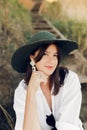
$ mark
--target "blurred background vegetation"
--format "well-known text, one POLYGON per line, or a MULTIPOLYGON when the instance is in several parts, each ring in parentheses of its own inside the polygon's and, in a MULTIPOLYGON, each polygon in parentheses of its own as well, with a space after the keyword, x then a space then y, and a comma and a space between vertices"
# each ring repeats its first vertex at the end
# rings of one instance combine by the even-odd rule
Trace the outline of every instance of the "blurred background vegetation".
MULTIPOLYGON (((79 45, 79 50, 87 59, 86 55, 87 57, 87 52, 86 54, 87 50, 87 18, 83 17, 85 18, 80 18, 71 16, 71 17, 67 14, 68 13, 64 11, 63 6, 64 6, 63 3, 65 1, 62 1, 62 4, 60 0, 56 1, 58 2, 54 2, 50 3, 46 1, 45 0, 44 6, 45 4, 45 8, 42 11, 43 16, 45 17, 52 22, 52 23, 56 28, 60 30, 60 31, 65 37, 70 39, 73 40, 77 41, 79 45)), ((81 14, 82 15, 80 11, 79 14, 81 14)), ((69 8, 69 4, 68 7, 66 8, 69 8)), ((66 2, 68 5, 67 1, 66 2)), ((72 0, 71 3, 72 5, 72 0)), ((79 6, 79 3, 78 4, 79 6)))
MULTIPOLYGON (((30 38, 32 32, 31 19, 30 13, 28 9, 27 11, 17 0, 0 0, 0 72, 0 87, 2 86, 6 86, 6 85, 10 87, 10 84, 12 87, 12 81, 15 74, 15 73, 12 69, 10 65, 11 56, 14 51, 20 46, 27 43, 29 38, 30 38)), ((2 101, 3 93, 0 93, 2 95, 0 98, 0 103, 4 104, 2 103, 4 103, 3 99, 2 101)), ((3 88, 6 89, 6 88, 7 87, 3 88)), ((9 91, 8 89, 7 91, 9 91)))
POLYGON ((0 106, 0 130, 13 130, 12 127, 13 126, 11 122, 13 121, 11 120, 15 120, 14 112, 12 106, 13 101, 13 97, 14 89, 16 88, 18 81, 20 77, 11 67, 10 62, 12 53, 20 46, 27 43, 29 38, 30 38, 32 30, 31 22, 31 18, 29 10, 27 10, 17 1, 19 0, 0 0, 0 104, 3 106, 0 106), (13 119, 9 118, 11 114, 12 118, 13 116, 13 119), (6 108, 7 112, 5 110, 6 108), (18 75, 19 77, 16 76, 18 75), (9 112, 8 114, 6 113, 9 112))
POLYGON ((18 48, 15 46, 20 46, 20 45, 25 43, 27 39, 28 38, 32 28, 31 23, 31 18, 29 14, 30 12, 23 7, 18 1, 19 0, 0 0, 0 44, 6 45, 5 47, 11 52, 13 52, 12 48, 13 49, 18 48))
MULTIPOLYGON (((20 75, 12 69, 10 63, 11 57, 13 53, 18 47, 23 45, 27 43, 32 33, 32 31, 31 12, 18 2, 18 0, 0 0, 0 106, 0 113, 1 111, 0 120, 1 124, 0 126, 0 130, 11 130, 15 129, 13 128, 15 120, 15 114, 13 111, 12 105, 13 103, 13 96, 14 90, 17 86, 17 84, 20 78, 20 75), (12 86, 12 90, 11 88, 12 86), (11 114, 11 118, 10 116, 11 114), (2 121, 3 119, 3 123, 2 121)), ((50 3, 44 0, 43 7, 41 11, 41 15, 51 21, 54 26, 60 30, 63 35, 67 38, 77 41, 79 45, 79 50, 83 55, 86 59, 87 57, 87 19, 78 19, 73 17, 69 17, 65 11, 63 10, 63 6, 60 0, 59 1, 50 3)), ((81 116, 81 117, 83 121, 87 121, 87 117, 86 115, 82 113, 81 116)), ((87 112, 86 108, 84 108, 84 111, 87 112)), ((87 96, 87 91, 85 91, 85 92, 87 96)))

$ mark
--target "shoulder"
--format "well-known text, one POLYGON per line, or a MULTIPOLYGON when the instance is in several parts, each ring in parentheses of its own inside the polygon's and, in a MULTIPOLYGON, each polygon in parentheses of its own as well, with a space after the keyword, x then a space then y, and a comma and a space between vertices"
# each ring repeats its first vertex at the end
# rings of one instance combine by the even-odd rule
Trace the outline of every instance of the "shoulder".
POLYGON ((27 86, 24 79, 20 81, 17 88, 15 90, 15 94, 18 95, 22 95, 22 97, 24 93, 25 95, 27 86))
POLYGON ((78 74, 74 72, 70 70, 69 70, 67 75, 66 76, 64 81, 64 85, 69 86, 73 87, 72 88, 76 87, 77 89, 77 87, 80 88, 81 88, 81 87, 78 75, 76 75, 78 74))
POLYGON ((25 103, 26 99, 26 85, 24 80, 21 80, 18 86, 15 90, 14 95, 14 102, 13 107, 16 112, 21 112, 19 111, 23 112, 22 111, 24 112, 25 103))
POLYGON ((65 81, 71 79, 73 80, 75 78, 79 80, 77 73, 73 71, 69 70, 68 69, 68 73, 65 78, 65 81))

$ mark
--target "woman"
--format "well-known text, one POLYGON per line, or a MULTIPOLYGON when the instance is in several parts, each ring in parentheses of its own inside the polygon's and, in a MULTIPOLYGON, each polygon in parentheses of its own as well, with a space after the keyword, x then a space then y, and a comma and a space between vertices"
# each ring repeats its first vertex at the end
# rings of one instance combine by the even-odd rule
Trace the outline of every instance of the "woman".
POLYGON ((16 113, 16 121, 15 130, 83 130, 81 121, 79 118, 82 97, 81 92, 81 88, 77 74, 71 71, 66 68, 62 67, 59 66, 60 61, 72 51, 78 48, 77 43, 73 41, 56 39, 56 37, 51 33, 46 31, 42 31, 32 36, 28 44, 20 48, 13 54, 11 63, 13 68, 18 72, 25 73, 26 73, 25 77, 24 78, 19 84, 16 90, 15 89, 14 102, 14 109, 16 113))

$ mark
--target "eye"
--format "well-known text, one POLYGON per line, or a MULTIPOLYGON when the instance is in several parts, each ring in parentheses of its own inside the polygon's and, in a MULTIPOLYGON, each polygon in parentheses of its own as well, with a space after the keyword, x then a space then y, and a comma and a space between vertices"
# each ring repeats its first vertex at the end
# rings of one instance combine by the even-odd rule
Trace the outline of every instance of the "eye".
POLYGON ((45 51, 43 55, 48 55, 45 51))
POLYGON ((58 57, 58 54, 55 54, 52 56, 57 57, 58 57))

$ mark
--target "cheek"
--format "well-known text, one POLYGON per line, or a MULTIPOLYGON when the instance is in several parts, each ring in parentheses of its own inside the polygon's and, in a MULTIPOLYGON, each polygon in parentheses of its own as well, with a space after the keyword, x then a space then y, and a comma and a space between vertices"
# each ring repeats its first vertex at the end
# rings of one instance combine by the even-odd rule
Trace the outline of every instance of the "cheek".
POLYGON ((58 61, 56 61, 55 65, 55 69, 58 65, 58 61))
POLYGON ((36 65, 37 70, 40 70, 43 66, 44 63, 40 61, 41 62, 37 62, 36 65))
POLYGON ((56 66, 57 65, 59 61, 56 57, 55 62, 56 66))

